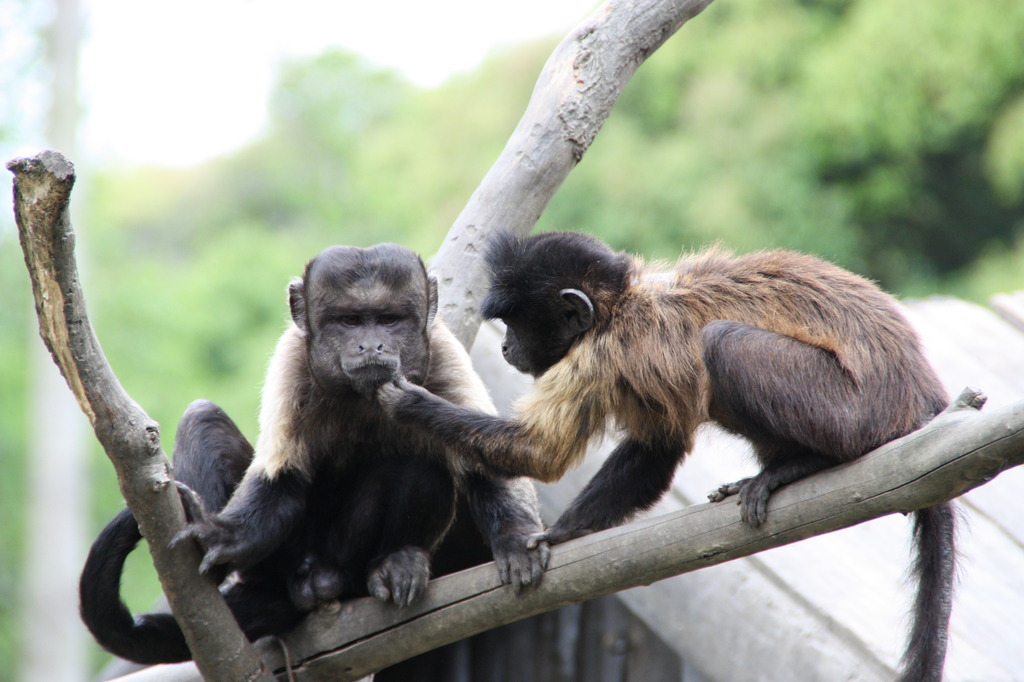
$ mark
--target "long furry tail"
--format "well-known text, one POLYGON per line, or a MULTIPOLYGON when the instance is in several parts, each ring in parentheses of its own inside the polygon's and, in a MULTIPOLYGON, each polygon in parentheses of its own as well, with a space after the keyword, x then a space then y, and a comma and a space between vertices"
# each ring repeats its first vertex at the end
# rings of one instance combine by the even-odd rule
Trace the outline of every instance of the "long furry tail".
POLYGON ((142 538, 131 510, 124 509, 105 527, 92 545, 81 576, 79 588, 81 617, 100 645, 116 656, 143 664, 167 663, 184 661, 192 658, 181 630, 170 613, 142 614, 135 618, 121 598, 120 586, 125 560, 142 538))
POLYGON ((918 586, 913 608, 913 621, 910 635, 901 664, 902 670, 897 682, 941 682, 947 645, 949 624, 956 571, 956 555, 955 540, 956 510, 951 502, 915 511, 913 531, 916 549, 912 572, 918 586))

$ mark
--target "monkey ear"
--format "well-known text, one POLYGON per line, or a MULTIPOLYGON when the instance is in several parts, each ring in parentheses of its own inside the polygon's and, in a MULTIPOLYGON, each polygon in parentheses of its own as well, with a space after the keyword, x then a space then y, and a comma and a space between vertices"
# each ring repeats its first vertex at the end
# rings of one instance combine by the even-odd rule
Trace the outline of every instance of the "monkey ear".
POLYGON ((575 335, 585 332, 593 326, 595 319, 594 307, 589 297, 583 292, 576 289, 569 288, 559 291, 563 303, 567 322, 575 335))
POLYGON ((429 274, 428 278, 427 294, 428 292, 428 304, 427 319, 426 323, 428 327, 432 324, 438 309, 438 282, 435 275, 429 274))
POLYGON ((304 336, 308 331, 307 327, 306 306, 304 283, 301 278, 295 278, 290 281, 288 288, 288 301, 292 319, 304 336))

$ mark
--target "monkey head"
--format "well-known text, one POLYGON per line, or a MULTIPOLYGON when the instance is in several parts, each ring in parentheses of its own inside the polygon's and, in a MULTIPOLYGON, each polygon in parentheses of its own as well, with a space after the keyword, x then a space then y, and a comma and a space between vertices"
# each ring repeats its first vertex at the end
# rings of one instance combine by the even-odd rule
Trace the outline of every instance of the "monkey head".
POLYGON ((558 232, 543 233, 521 238, 508 231, 498 231, 492 237, 485 256, 491 277, 491 286, 482 303, 482 314, 485 319, 500 318, 508 328, 501 347, 506 361, 523 373, 539 376, 565 356, 578 338, 607 318, 611 308, 626 289, 632 275, 633 261, 629 256, 614 251, 598 239, 580 233, 558 232))
POLYGON ((308 366, 315 381, 331 394, 354 390, 361 394, 371 394, 383 383, 402 376, 414 383, 420 383, 426 375, 429 362, 428 328, 436 312, 437 300, 436 281, 429 277, 420 258, 411 251, 393 244, 383 244, 368 248, 336 246, 324 250, 307 264, 303 278, 292 281, 289 287, 289 304, 293 320, 306 339, 308 366))

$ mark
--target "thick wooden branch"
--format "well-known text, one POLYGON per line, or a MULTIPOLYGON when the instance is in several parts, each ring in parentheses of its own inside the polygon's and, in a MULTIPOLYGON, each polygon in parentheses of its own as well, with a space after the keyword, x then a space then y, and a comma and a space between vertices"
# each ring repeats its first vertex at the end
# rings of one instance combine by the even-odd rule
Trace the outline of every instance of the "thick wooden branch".
POLYGON ((14 174, 14 208, 20 239, 32 285, 41 336, 116 469, 123 494, 147 540, 160 580, 205 678, 230 681, 269 678, 261 662, 235 622, 214 584, 198 575, 199 552, 192 542, 170 549, 167 542, 184 526, 184 515, 172 479, 169 462, 160 445, 158 425, 126 394, 111 370, 88 319, 74 253, 75 236, 71 226, 68 207, 75 178, 73 165, 59 153, 47 151, 32 158, 12 160, 7 166, 14 174))
POLYGON ((464 345, 470 346, 479 325, 478 305, 486 288, 486 276, 479 256, 489 231, 502 227, 524 234, 531 230, 553 195, 593 142, 623 89, 637 68, 687 21, 701 12, 712 0, 609 0, 577 27, 556 48, 543 69, 524 114, 505 147, 453 225, 431 265, 439 277, 440 312, 444 320, 464 345))
MULTIPOLYGON (((404 610, 368 599, 356 600, 311 615, 302 625, 282 640, 291 657, 291 673, 299 680, 354 680, 408 657, 497 626, 552 609, 714 565, 898 512, 904 513, 950 500, 988 481, 1003 471, 1024 463, 1024 401, 984 414, 977 412, 979 393, 966 390, 952 407, 921 430, 886 445, 855 462, 828 470, 780 489, 770 498, 768 523, 755 531, 741 522, 738 506, 729 501, 704 504, 585 537, 554 548, 552 561, 540 588, 517 595, 499 582, 492 563, 433 581, 423 602, 404 610)), ((265 659, 286 679, 280 641, 258 643, 265 659)), ((132 679, 169 679, 159 675, 132 679)))

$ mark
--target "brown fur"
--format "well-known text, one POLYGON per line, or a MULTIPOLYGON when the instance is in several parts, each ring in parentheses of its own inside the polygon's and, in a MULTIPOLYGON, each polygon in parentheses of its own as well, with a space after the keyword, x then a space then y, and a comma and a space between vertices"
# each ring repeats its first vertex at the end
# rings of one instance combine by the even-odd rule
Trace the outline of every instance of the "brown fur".
MULTIPOLYGON (((735 258, 715 248, 680 260, 666 279, 636 260, 631 283, 620 297, 594 297, 599 325, 579 339, 565 357, 537 380, 534 391, 517 405, 516 414, 528 446, 512 468, 545 481, 556 480, 581 461, 590 438, 602 433, 608 420, 643 442, 668 430, 689 451, 696 427, 709 420, 709 383, 702 357, 701 330, 712 320, 727 319, 778 332, 831 353, 855 386, 877 392, 872 398, 888 416, 886 423, 872 426, 878 433, 870 439, 875 446, 913 430, 934 413, 934 403, 944 401, 933 373, 921 355, 919 340, 900 313, 894 300, 867 280, 814 257, 786 251, 768 251, 735 258), (921 391, 908 391, 895 384, 893 376, 920 376, 921 391), (898 392, 919 397, 910 404, 898 392)), ((863 453, 844 453, 846 459, 863 453)))

